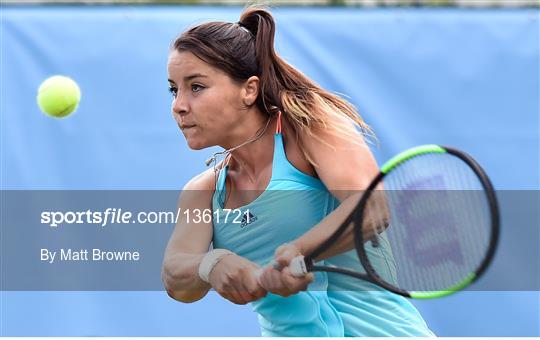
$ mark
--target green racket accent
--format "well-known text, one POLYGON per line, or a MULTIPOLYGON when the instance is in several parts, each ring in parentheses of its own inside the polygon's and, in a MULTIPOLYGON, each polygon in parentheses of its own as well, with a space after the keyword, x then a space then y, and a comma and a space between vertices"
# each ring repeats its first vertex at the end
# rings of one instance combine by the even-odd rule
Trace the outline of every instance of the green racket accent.
POLYGON ((401 163, 413 157, 424 154, 431 153, 445 153, 446 151, 445 149, 437 145, 433 144, 425 145, 415 147, 402 152, 392 158, 385 163, 381 168, 381 173, 386 174, 392 169, 401 163))
POLYGON ((417 291, 419 292, 411 292, 409 293, 412 298, 419 299, 429 299, 438 298, 450 295, 465 288, 476 278, 476 274, 472 272, 469 276, 459 283, 453 286, 448 288, 448 290, 441 291, 427 292, 417 291))

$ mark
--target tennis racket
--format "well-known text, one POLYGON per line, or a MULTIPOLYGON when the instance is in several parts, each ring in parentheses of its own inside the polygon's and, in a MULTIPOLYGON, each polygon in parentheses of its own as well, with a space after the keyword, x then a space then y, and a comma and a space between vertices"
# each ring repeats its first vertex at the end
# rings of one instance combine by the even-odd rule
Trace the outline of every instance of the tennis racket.
POLYGON ((423 299, 439 298, 464 289, 480 277, 492 261, 499 239, 499 216, 497 199, 492 185, 486 173, 472 157, 456 149, 434 145, 424 145, 404 151, 386 162, 361 197, 356 207, 337 230, 323 243, 310 253, 293 259, 289 266, 292 274, 299 277, 311 272, 323 271, 342 274, 368 281, 397 294, 410 298, 423 299), (345 232, 353 232, 356 251, 365 273, 343 268, 315 264, 314 260, 339 240, 345 232))

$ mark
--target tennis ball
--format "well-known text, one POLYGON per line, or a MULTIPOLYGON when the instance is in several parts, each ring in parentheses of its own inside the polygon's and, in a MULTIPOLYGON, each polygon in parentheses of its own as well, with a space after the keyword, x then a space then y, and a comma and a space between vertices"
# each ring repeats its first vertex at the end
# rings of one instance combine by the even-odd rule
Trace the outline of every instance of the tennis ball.
POLYGON ((45 113, 53 117, 62 118, 67 116, 77 109, 81 96, 80 89, 76 82, 70 78, 65 76, 55 75, 43 81, 38 90, 37 101, 39 108, 45 113))

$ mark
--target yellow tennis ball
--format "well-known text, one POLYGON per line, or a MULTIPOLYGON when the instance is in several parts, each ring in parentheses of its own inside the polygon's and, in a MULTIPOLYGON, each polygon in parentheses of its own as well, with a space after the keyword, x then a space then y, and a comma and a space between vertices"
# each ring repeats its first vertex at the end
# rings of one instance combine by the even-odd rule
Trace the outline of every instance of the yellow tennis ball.
POLYGON ((79 103, 81 96, 80 88, 75 81, 68 77, 64 76, 56 75, 45 80, 40 86, 38 90, 37 99, 38 106, 44 113, 57 118, 65 117, 75 111, 79 103))

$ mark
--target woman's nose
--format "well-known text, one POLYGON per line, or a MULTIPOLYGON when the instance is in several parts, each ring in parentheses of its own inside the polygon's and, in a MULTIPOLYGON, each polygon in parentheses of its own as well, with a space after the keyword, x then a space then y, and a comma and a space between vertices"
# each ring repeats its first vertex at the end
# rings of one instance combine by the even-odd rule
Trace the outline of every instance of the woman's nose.
POLYGON ((177 95, 174 99, 172 108, 173 112, 180 115, 184 114, 188 112, 188 106, 187 102, 183 96, 179 94, 177 94, 177 95))

